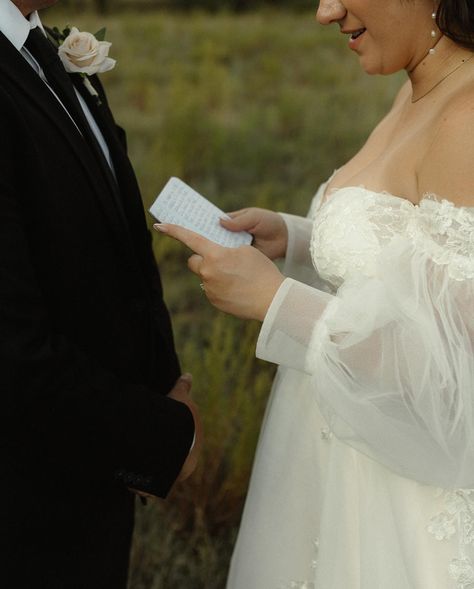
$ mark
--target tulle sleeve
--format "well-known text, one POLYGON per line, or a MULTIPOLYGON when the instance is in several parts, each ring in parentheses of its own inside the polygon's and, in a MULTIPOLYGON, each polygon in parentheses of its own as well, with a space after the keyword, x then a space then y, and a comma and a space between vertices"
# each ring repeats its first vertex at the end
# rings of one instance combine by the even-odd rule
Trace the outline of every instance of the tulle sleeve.
POLYGON ((309 245, 311 238, 313 223, 311 219, 295 215, 280 213, 286 225, 288 233, 288 243, 282 271, 284 275, 309 285, 314 286, 324 291, 328 291, 332 290, 329 284, 324 281, 315 271, 311 258, 309 245))
POLYGON ((309 246, 312 230, 312 223, 311 219, 284 213, 280 213, 286 225, 288 233, 288 241, 283 270, 284 275, 301 281, 307 283, 312 281, 314 277, 314 269, 310 254, 309 246))
POLYGON ((474 222, 453 238, 445 231, 442 244, 429 238, 417 239, 399 236, 383 246, 371 276, 353 275, 346 279, 335 296, 291 278, 285 280, 276 295, 264 321, 257 346, 257 357, 304 371, 311 376, 315 398, 333 433, 340 439, 400 474, 427 484, 449 488, 474 487, 474 256, 474 222))

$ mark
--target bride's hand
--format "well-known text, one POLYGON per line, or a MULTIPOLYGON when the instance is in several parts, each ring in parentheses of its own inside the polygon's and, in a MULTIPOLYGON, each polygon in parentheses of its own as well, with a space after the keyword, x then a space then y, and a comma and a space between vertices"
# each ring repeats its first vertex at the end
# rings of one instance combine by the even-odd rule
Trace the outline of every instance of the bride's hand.
POLYGON ((253 245, 271 259, 284 258, 287 248, 288 234, 286 225, 283 219, 279 214, 269 210, 252 207, 229 213, 231 220, 221 219, 222 226, 231 231, 246 231, 250 233, 254 236, 254 240, 253 245))
POLYGON ((182 242, 196 253, 188 259, 188 266, 192 272, 199 276, 206 295, 211 303, 216 307, 221 310, 241 318, 263 320, 274 296, 284 279, 276 266, 262 252, 251 246, 243 246, 236 248, 229 248, 221 246, 191 231, 177 225, 165 224, 156 224, 155 229, 182 242))

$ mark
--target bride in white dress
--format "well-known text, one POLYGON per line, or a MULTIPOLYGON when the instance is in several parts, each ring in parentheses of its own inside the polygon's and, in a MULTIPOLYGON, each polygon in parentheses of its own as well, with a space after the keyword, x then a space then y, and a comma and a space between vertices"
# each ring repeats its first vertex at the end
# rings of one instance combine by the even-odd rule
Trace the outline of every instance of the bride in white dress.
POLYGON ((177 226, 160 226, 160 230, 186 243, 197 253, 190 258, 189 268, 200 276, 210 303, 237 316, 263 320, 256 355, 280 365, 264 420, 244 514, 228 580, 228 589, 474 589, 474 252, 474 60, 474 7, 471 0, 359 0, 321 0, 317 19, 323 24, 338 23, 367 73, 388 74, 405 68, 408 78, 392 108, 357 155, 320 187, 307 219, 253 208, 236 212, 225 225, 232 230, 246 229, 255 235, 254 245, 229 251, 177 226), (285 256, 283 275, 270 260, 285 256))

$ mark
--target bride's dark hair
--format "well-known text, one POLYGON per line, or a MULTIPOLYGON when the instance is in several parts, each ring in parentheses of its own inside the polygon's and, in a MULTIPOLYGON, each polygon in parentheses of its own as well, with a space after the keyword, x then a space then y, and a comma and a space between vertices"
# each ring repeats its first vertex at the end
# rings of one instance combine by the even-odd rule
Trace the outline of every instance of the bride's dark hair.
POLYGON ((471 0, 440 0, 436 19, 437 25, 443 34, 458 44, 471 50, 474 51, 474 2, 471 0))

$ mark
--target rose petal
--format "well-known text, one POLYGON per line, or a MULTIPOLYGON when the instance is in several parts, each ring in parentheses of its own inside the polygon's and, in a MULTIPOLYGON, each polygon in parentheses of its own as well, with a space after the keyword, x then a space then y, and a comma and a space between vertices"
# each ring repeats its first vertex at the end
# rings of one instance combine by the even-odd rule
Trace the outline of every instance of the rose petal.
POLYGON ((116 61, 107 57, 111 46, 111 42, 99 41, 92 34, 85 32, 80 32, 77 28, 73 27, 70 34, 59 48, 58 53, 66 71, 73 73, 83 73, 90 75, 111 70, 115 65, 116 61))
POLYGON ((102 64, 101 63, 100 68, 97 73, 103 73, 111 70, 115 67, 116 63, 116 60, 111 58, 106 58, 102 64))

